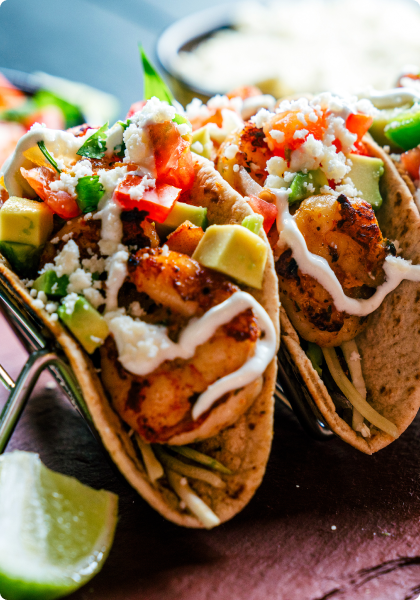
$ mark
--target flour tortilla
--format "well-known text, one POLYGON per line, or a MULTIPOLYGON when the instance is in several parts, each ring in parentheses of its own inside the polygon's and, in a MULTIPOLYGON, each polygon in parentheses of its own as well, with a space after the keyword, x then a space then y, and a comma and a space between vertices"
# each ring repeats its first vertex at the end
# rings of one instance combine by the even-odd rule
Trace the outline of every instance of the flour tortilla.
MULTIPOLYGON (((58 321, 52 321, 46 312, 35 307, 34 301, 4 258, 0 254, 0 280, 8 282, 12 287, 18 300, 49 329, 64 351, 77 379, 92 419, 105 447, 125 478, 149 504, 167 519, 179 525, 196 528, 204 527, 200 521, 188 512, 180 510, 178 498, 170 488, 158 482, 152 484, 148 478, 133 441, 119 417, 114 411, 90 359, 78 343, 58 321)), ((273 424, 273 395, 276 377, 276 363, 274 359, 263 374, 262 390, 248 410, 237 419, 232 425, 213 437, 197 444, 199 450, 209 453, 233 471, 233 476, 222 476, 227 485, 222 491, 202 482, 189 480, 190 485, 211 508, 223 522, 233 517, 249 502, 262 480, 271 447, 273 424)), ((198 159, 195 164, 196 178, 192 194, 196 204, 207 207, 209 224, 239 223, 252 211, 242 197, 229 186, 214 169, 210 162, 198 159)), ((270 252, 265 271, 262 290, 247 289, 266 309, 278 332, 278 293, 273 261, 270 252)))
MULTIPOLYGON (((377 411, 396 425, 400 435, 407 428, 417 414, 420 404, 420 283, 404 281, 392 293, 387 296, 381 305, 369 318, 367 328, 355 339, 362 358, 362 367, 368 393, 368 401, 377 411)), ((364 140, 371 154, 384 160, 385 172, 381 179, 381 190, 383 205, 376 215, 383 235, 392 241, 397 240, 402 251, 400 255, 420 265, 420 216, 410 191, 389 156, 367 135, 364 140)), ((323 418, 330 428, 345 441, 366 454, 371 454, 390 444, 394 438, 372 426, 370 438, 364 438, 339 417, 329 392, 302 348, 297 334, 283 308, 280 313, 281 341, 285 346, 294 365, 306 386, 323 418)))

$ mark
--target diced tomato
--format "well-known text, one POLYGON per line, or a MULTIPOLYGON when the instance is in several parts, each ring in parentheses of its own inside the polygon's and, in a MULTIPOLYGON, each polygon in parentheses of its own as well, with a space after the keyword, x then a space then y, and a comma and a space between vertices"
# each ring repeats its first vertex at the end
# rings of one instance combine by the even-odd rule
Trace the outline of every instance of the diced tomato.
POLYGON ((244 100, 248 98, 258 96, 262 94, 262 91, 258 87, 251 85, 246 86, 242 86, 235 89, 226 94, 229 99, 236 98, 234 97, 239 97, 244 100))
POLYGON ((181 193, 181 189, 175 187, 164 183, 157 183, 155 188, 146 189, 139 201, 130 197, 130 190, 141 183, 143 177, 136 175, 127 175, 123 181, 119 184, 114 193, 114 197, 124 210, 132 210, 136 208, 140 211, 147 211, 151 219, 160 223, 164 222, 172 209, 175 202, 181 193))
POLYGON ((141 100, 143 101, 138 101, 132 104, 127 114, 126 119, 130 118, 132 116, 137 112, 141 111, 143 109, 147 102, 147 100, 141 100))
POLYGON ((305 141, 307 137, 312 134, 316 140, 321 140, 326 129, 325 113, 318 115, 318 119, 315 123, 307 119, 306 126, 298 117, 299 113, 292 111, 286 111, 277 114, 268 121, 264 126, 264 132, 267 138, 272 144, 274 154, 289 160, 290 152, 300 147, 305 141), (276 139, 269 133, 274 130, 283 133, 281 140, 276 139), (301 137, 295 137, 296 132, 303 130, 308 131, 301 137))
POLYGON ((194 170, 191 151, 189 143, 182 138, 178 130, 173 122, 163 122, 165 123, 156 124, 149 126, 149 134, 154 150, 155 165, 157 173, 157 180, 161 183, 165 183, 185 191, 192 187, 194 180, 194 170))
POLYGON ((20 168, 22 175, 41 199, 47 204, 52 211, 64 219, 71 219, 81 214, 81 211, 75 199, 71 195, 64 191, 54 191, 50 190, 50 185, 56 178, 54 173, 49 169, 45 167, 38 167, 28 170, 20 168))
POLYGON ((401 162, 413 181, 420 179, 420 148, 416 147, 406 152, 401 155, 401 162))
POLYGON ((346 121, 346 128, 352 133, 357 135, 357 141, 360 142, 369 129, 373 122, 373 117, 365 114, 355 113, 357 114, 350 114, 346 121))
POLYGON ((262 215, 264 219, 263 226, 266 233, 268 233, 275 220, 277 216, 278 211, 276 205, 266 201, 254 195, 250 195, 248 202, 251 207, 255 213, 262 215))
POLYGON ((363 141, 356 141, 354 145, 355 149, 351 151, 353 152, 352 153, 360 155, 369 156, 371 155, 368 149, 364 143, 363 141))

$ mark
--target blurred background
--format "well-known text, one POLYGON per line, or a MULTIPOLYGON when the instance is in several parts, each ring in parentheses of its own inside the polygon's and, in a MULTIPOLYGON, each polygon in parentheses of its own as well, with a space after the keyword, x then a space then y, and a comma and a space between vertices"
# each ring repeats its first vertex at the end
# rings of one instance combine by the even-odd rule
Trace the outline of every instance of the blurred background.
MULTIPOLYGON (((420 63, 420 7, 415 0, 281 0, 263 4, 198 0, 81 0, 6 0, 0 5, 0 69, 12 69, 28 73, 40 72, 85 84, 111 95, 89 97, 91 108, 104 107, 97 117, 123 117, 132 103, 142 97, 142 79, 137 46, 140 41, 149 55, 157 64, 157 44, 162 32, 167 31, 159 46, 159 55, 166 68, 193 89, 178 90, 176 81, 171 82, 180 100, 186 101, 198 92, 203 96, 226 91, 241 84, 259 84, 263 91, 278 96, 290 93, 327 89, 355 91, 370 84, 378 88, 392 87, 407 65, 412 72, 420 63), (207 33, 217 29, 216 38, 208 41, 207 33), (196 17, 187 18, 198 11, 206 11, 196 17)), ((79 95, 88 97, 88 91, 82 88, 79 95)), ((58 84, 50 81, 50 87, 58 84)))

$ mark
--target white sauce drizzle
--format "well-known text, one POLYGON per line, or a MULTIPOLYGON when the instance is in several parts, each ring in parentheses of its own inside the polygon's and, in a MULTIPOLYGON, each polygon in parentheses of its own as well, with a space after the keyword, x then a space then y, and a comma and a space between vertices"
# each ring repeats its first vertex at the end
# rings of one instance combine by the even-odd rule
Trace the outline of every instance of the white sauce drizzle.
POLYGON ((93 131, 88 130, 85 136, 75 137, 72 133, 64 131, 49 129, 39 124, 35 124, 18 142, 13 153, 4 164, 0 173, 4 176, 5 186, 8 191, 10 196, 15 196, 22 197, 23 195, 35 197, 35 192, 22 176, 20 170, 21 166, 28 169, 33 167, 33 163, 24 157, 23 153, 31 148, 41 141, 45 143, 47 150, 55 156, 65 156, 71 159, 76 160, 81 158, 76 153, 87 139, 92 135, 93 131))
POLYGON ((398 107, 408 103, 420 102, 420 92, 417 91, 411 88, 396 88, 385 91, 380 91, 372 90, 366 93, 357 94, 359 98, 368 98, 376 108, 381 109, 398 107))
POLYGON ((291 250, 301 272, 315 278, 331 296, 337 310, 351 315, 366 316, 378 308, 386 296, 392 291, 405 279, 416 282, 420 282, 420 265, 412 265, 411 261, 407 261, 399 257, 387 256, 383 267, 387 280, 377 288, 373 296, 368 299, 354 299, 345 295, 341 285, 335 274, 328 264, 327 260, 310 252, 307 247, 305 240, 288 208, 287 191, 272 188, 271 190, 276 196, 276 203, 278 211, 277 222, 277 227, 280 235, 279 244, 286 244, 291 250))
POLYGON ((209 340, 220 326, 229 322, 236 316, 248 308, 252 309, 265 336, 257 341, 254 355, 246 361, 241 368, 217 381, 198 397, 192 411, 193 420, 197 418, 209 409, 216 400, 228 392, 246 386, 263 373, 275 354, 276 348, 276 335, 274 326, 267 313, 251 295, 245 292, 238 291, 225 301, 206 312, 201 318, 192 320, 182 332, 177 344, 168 338, 165 328, 148 325, 139 321, 135 321, 118 311, 106 314, 106 318, 117 345, 120 363, 130 372, 142 376, 154 371, 163 361, 178 358, 188 359, 193 357, 197 346, 209 340), (145 355, 145 345, 151 334, 155 339, 155 345, 145 355), (139 331, 137 340, 134 332, 136 325, 139 331), (124 323, 128 318, 132 323, 124 323), (131 325, 128 334, 126 328, 131 325))

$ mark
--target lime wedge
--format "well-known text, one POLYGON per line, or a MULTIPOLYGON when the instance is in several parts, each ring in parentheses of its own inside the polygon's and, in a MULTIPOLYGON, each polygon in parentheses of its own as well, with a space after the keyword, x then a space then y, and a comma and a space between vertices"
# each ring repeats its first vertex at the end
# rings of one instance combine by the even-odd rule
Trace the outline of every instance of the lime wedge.
POLYGON ((0 595, 7 600, 49 600, 67 595, 83 585, 100 570, 107 556, 112 543, 117 520, 118 497, 110 492, 94 490, 73 478, 49 470, 42 464, 38 455, 25 452, 17 451, 0 456, 0 595))

